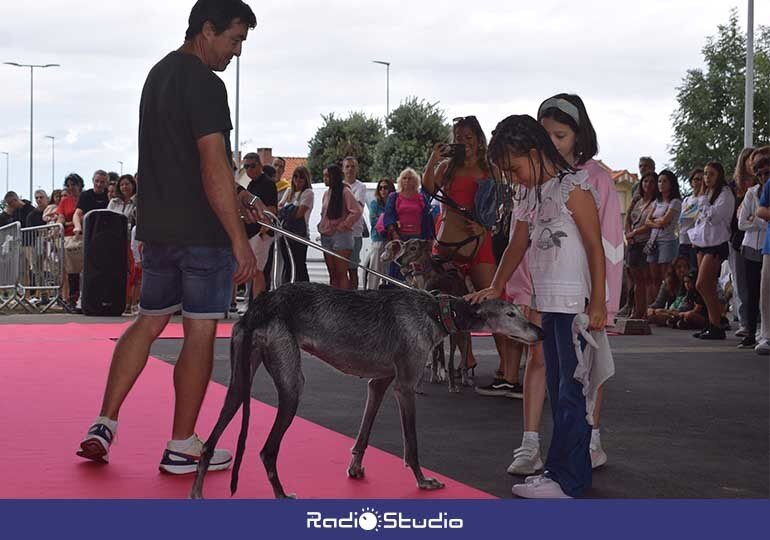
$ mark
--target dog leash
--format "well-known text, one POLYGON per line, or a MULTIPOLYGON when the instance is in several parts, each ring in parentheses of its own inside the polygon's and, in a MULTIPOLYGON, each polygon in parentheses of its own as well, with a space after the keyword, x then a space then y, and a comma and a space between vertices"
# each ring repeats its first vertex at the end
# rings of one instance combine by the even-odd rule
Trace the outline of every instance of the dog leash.
MULTIPOLYGON (((354 263, 348 259, 318 244, 284 229, 276 224, 263 222, 259 220, 255 222, 275 232, 280 236, 283 236, 323 252, 329 255, 337 258, 364 270, 365 272, 373 274, 382 279, 392 284, 404 289, 424 292, 419 289, 416 289, 394 278, 365 267, 358 263, 354 263)), ((278 217, 268 211, 263 212, 275 223, 278 223, 278 217)), ((292 267, 292 283, 294 279, 294 260, 289 249, 289 254, 292 267)), ((274 264, 274 276, 277 271, 277 266, 274 264)))

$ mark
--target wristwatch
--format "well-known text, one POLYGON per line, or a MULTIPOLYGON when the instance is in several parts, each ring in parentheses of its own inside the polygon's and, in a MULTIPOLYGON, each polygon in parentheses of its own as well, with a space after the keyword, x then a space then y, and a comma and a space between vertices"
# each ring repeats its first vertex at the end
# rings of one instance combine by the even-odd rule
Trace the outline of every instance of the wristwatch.
POLYGON ((250 202, 248 204, 249 207, 253 207, 255 202, 261 199, 256 195, 254 195, 250 202))

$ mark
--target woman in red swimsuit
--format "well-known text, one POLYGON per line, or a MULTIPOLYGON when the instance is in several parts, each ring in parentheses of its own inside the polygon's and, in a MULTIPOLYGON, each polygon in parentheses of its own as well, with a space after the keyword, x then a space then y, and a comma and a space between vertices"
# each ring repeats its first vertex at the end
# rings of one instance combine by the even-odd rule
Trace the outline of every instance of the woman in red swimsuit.
MULTIPOLYGON (((486 158, 487 148, 486 138, 475 115, 453 119, 453 144, 463 144, 465 148, 465 158, 462 163, 454 159, 448 159, 448 145, 442 143, 436 144, 425 168, 422 184, 424 190, 433 195, 439 187, 443 191, 443 195, 473 215, 475 195, 478 187, 477 181, 485 180, 492 175, 486 158)), ((496 268, 490 231, 448 204, 442 202, 442 209, 436 225, 436 231, 442 231, 442 221, 449 219, 462 223, 468 238, 479 237, 480 245, 470 262, 454 260, 462 272, 469 276, 476 290, 482 290, 491 284, 496 268)), ((502 335, 494 335, 496 346, 502 360, 513 354, 513 342, 502 335)), ((477 365, 471 351, 468 365, 463 367, 467 370, 471 370, 477 365)), ((434 244, 434 253, 453 252, 444 247, 434 244)), ((441 233, 437 232, 437 237, 441 239, 441 233)))

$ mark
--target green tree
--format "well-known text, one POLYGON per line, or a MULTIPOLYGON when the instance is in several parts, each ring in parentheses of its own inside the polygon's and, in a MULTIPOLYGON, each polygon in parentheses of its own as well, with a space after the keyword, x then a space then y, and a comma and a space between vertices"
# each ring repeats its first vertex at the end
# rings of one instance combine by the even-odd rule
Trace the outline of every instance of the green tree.
MULTIPOLYGON (((674 167, 680 176, 687 175, 691 169, 712 160, 720 161, 724 166, 728 175, 732 174, 736 159, 743 147, 746 62, 746 38, 740 29, 737 10, 732 9, 728 24, 718 26, 717 35, 709 38, 703 50, 705 69, 689 69, 677 93, 678 108, 672 115, 674 134, 670 152, 674 159, 674 167)), ((753 135, 755 146, 768 144, 770 140, 770 28, 761 26, 755 34, 754 116, 753 135)))
POLYGON ((338 118, 332 113, 326 116, 322 116, 324 123, 317 131, 312 139, 308 142, 309 148, 308 165, 314 182, 321 182, 324 167, 330 163, 341 162, 344 157, 351 156, 355 157, 359 164, 359 171, 358 178, 362 181, 371 181, 371 170, 374 160, 374 149, 383 137, 383 128, 379 119, 371 118, 359 112, 353 112, 346 119, 338 118))
POLYGON ((404 168, 409 167, 421 171, 427 161, 433 145, 438 142, 448 142, 451 128, 446 123, 444 112, 435 105, 414 97, 410 97, 390 113, 386 121, 389 133, 377 146, 375 150, 374 170, 377 176, 395 179, 404 168))

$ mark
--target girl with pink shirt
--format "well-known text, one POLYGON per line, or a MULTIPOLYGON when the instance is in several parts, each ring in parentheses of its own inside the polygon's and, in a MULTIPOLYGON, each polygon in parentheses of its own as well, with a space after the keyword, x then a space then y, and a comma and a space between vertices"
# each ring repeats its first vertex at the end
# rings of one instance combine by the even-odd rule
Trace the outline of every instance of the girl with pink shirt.
MULTIPOLYGON (((322 204, 321 219, 318 225, 318 230, 321 234, 321 245, 325 248, 331 250, 347 259, 351 257, 354 242, 352 229, 354 224, 360 219, 362 212, 361 206, 357 201, 350 188, 344 181, 344 177, 341 167, 335 163, 326 167, 323 172, 324 183, 328 186, 328 190, 324 193, 322 204)), ((349 263, 325 253, 324 257, 330 278, 330 285, 335 288, 344 289, 351 289, 347 271, 349 263)))
MULTIPOLYGON (((548 133, 555 147, 568 163, 588 174, 587 182, 595 189, 599 199, 599 216, 605 259, 607 287, 607 322, 611 325, 619 308, 623 269, 624 242, 619 199, 609 172, 596 161, 592 159, 598 151, 597 137, 582 100, 579 96, 570 94, 558 94, 542 102, 538 112, 538 120, 548 133)), ((508 469, 509 474, 532 475, 543 467, 539 441, 539 429, 545 397, 545 370, 543 361, 542 344, 531 347, 524 378, 524 432, 521 446, 514 451, 514 459, 508 469)), ((592 468, 596 468, 606 463, 607 457, 601 445, 599 422, 603 393, 600 387, 594 409, 590 448, 592 468)), ((523 291, 531 290, 531 277, 521 271, 521 265, 508 284, 512 289, 523 291)), ((532 310, 529 320, 540 325, 540 315, 532 310)))

